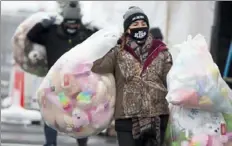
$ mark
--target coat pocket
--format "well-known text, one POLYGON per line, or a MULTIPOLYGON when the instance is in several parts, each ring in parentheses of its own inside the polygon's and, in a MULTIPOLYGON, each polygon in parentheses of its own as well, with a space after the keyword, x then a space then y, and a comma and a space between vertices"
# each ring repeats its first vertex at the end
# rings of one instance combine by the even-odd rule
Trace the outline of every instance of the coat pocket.
POLYGON ((124 112, 126 116, 135 116, 139 114, 141 112, 142 108, 141 90, 141 88, 139 82, 133 81, 132 82, 127 84, 124 88, 123 93, 123 102, 124 112))

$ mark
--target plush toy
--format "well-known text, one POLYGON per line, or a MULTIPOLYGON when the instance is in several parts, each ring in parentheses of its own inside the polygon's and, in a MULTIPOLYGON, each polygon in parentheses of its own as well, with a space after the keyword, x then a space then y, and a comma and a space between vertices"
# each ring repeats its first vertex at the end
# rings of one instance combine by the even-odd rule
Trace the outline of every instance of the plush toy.
MULTIPOLYGON (((197 135, 192 137, 190 141, 188 146, 209 146, 208 144, 212 141, 211 140, 208 135, 200 134, 202 135, 197 135)), ((209 145, 211 146, 213 145, 209 145)))
POLYGON ((47 61, 45 58, 46 58, 46 52, 44 47, 38 44, 33 44, 32 49, 28 54, 29 61, 34 65, 38 64, 42 61, 46 61, 44 62, 47 64, 46 60, 47 61))
POLYGON ((92 119, 93 127, 97 129, 98 128, 104 127, 104 125, 108 125, 109 124, 108 121, 109 118, 112 118, 114 111, 110 110, 110 103, 106 102, 104 105, 104 103, 99 105, 96 109, 97 110, 93 110, 91 113, 92 115, 92 119))
POLYGON ((227 143, 228 139, 227 136, 212 136, 204 134, 199 135, 193 136, 189 142, 189 145, 187 146, 223 146, 227 143))

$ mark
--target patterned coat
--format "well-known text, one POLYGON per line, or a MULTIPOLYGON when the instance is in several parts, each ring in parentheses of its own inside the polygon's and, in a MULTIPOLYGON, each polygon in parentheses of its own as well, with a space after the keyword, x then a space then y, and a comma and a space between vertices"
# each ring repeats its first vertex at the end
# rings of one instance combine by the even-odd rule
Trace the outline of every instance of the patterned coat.
POLYGON ((115 115, 115 119, 120 119, 138 117, 152 117, 156 116, 169 114, 168 104, 165 98, 167 93, 166 84, 166 76, 172 65, 172 59, 170 54, 167 49, 165 44, 158 40, 151 40, 151 44, 148 45, 149 49, 148 56, 144 62, 140 60, 138 56, 132 48, 125 44, 118 45, 115 47, 102 58, 94 62, 94 65, 92 69, 93 72, 102 74, 107 73, 113 73, 115 77, 116 81, 116 96, 115 115))

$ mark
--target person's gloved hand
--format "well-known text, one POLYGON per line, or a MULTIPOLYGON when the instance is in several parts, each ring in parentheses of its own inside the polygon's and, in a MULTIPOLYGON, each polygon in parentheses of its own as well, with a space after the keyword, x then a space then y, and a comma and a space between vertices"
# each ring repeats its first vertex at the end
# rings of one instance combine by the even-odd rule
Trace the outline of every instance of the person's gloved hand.
POLYGON ((41 23, 44 28, 48 28, 49 27, 55 23, 56 19, 55 17, 50 17, 50 19, 43 19, 41 23))

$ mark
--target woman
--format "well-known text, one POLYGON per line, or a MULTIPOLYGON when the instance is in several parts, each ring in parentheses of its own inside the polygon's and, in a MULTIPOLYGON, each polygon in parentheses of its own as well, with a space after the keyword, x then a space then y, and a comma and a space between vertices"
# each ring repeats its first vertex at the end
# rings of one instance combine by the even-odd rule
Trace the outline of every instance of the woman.
POLYGON ((155 146, 161 146, 163 142, 169 114, 168 104, 165 98, 167 93, 166 84, 166 76, 172 65, 172 58, 166 47, 166 45, 159 40, 153 40, 153 37, 149 33, 149 21, 147 17, 141 9, 137 7, 130 7, 124 16, 124 33, 120 40, 120 43, 102 58, 94 62, 94 65, 92 69, 93 72, 101 74, 108 73, 113 73, 116 80, 116 91, 115 120, 115 128, 118 136, 119 146, 146 146, 150 145, 155 146))

